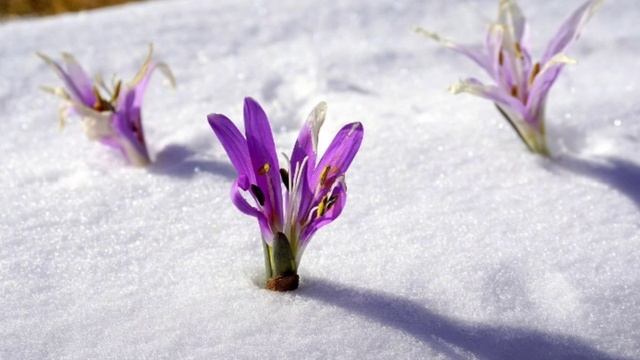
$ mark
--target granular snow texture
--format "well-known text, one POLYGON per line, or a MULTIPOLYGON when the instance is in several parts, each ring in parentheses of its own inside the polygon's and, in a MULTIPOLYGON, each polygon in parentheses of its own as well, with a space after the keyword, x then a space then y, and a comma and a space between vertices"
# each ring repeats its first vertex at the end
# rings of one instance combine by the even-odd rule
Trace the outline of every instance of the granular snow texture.
MULTIPOLYGON (((552 92, 548 107, 548 125, 554 160, 530 155, 490 102, 467 95, 450 95, 445 88, 462 77, 483 75, 474 64, 411 31, 417 25, 465 42, 483 42, 486 25, 495 16, 497 1, 408 1, 192 0, 145 2, 96 11, 0 24, 0 133, 0 303, 0 359, 146 359, 299 358, 310 359, 640 359, 640 37, 638 0, 607 1, 568 53, 580 62, 566 69, 552 92), (316 103, 326 99, 330 110, 319 142, 322 149, 344 122, 362 121, 366 130, 363 145, 348 175, 349 199, 341 218, 315 235, 301 263, 301 289, 287 295, 263 290, 263 260, 257 223, 232 207, 228 193, 235 173, 205 119, 208 112, 224 113, 241 125, 243 96, 255 97, 269 114, 280 150, 289 152, 303 121, 316 103), (174 91, 156 75, 147 93, 143 115, 154 164, 146 170, 127 166, 119 155, 85 138, 77 120, 60 132, 57 126, 57 100, 37 87, 61 83, 35 53, 72 52, 90 72, 131 78, 142 62, 149 42, 155 44, 156 58, 169 62, 179 83, 174 91)), ((520 2, 530 20, 532 44, 540 53, 563 19, 582 3, 578 0, 520 2)))

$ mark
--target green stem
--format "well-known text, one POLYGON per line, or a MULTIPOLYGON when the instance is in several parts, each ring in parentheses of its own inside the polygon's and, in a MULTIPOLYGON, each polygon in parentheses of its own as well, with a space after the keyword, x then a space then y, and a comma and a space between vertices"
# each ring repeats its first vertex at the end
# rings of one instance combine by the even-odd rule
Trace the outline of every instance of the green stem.
POLYGON ((294 290, 298 287, 299 281, 299 277, 297 274, 297 265, 295 260, 295 256, 290 243, 286 236, 282 232, 278 232, 274 237, 270 246, 263 240, 263 246, 265 257, 265 267, 267 279, 266 288, 275 291, 289 291, 294 290))
POLYGON ((539 154, 548 157, 551 155, 547 146, 543 119, 541 122, 540 131, 537 130, 525 125, 520 125, 505 112, 500 106, 496 104, 496 107, 501 114, 506 120, 531 152, 539 154))
POLYGON ((267 278, 273 278, 285 275, 296 274, 297 268, 294 255, 290 244, 287 238, 283 233, 279 232, 274 237, 270 245, 263 241, 264 256, 265 262, 265 269, 267 278))

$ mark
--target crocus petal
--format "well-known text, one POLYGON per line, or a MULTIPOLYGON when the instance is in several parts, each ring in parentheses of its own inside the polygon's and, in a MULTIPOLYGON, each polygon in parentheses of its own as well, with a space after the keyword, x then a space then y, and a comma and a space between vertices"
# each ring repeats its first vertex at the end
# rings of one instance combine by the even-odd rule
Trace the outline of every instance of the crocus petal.
POLYGON ((504 27, 497 24, 493 24, 489 29, 486 40, 486 48, 488 52, 489 59, 488 60, 491 69, 490 74, 497 83, 501 81, 500 71, 501 63, 500 59, 501 59, 502 44, 504 33, 504 27))
POLYGON ((209 124, 228 155, 239 176, 244 176, 248 177, 250 181, 255 182, 255 180, 248 149, 247 142, 235 125, 226 116, 218 114, 211 114, 207 116, 209 124))
POLYGON ((93 88, 93 82, 81 66, 77 61, 72 55, 67 53, 63 53, 62 56, 66 66, 67 73, 69 77, 76 87, 81 95, 82 99, 88 104, 95 101, 95 96, 93 88))
POLYGON ((170 69, 167 64, 161 62, 159 63, 153 62, 152 58, 153 52, 153 47, 150 43, 149 47, 149 51, 146 59, 141 68, 128 86, 135 89, 136 95, 135 104, 140 107, 142 103, 143 96, 152 74, 155 69, 159 69, 162 73, 169 81, 174 88, 176 85, 175 79, 170 69))
POLYGON ((583 28, 588 21, 603 2, 603 0, 591 0, 586 2, 581 6, 566 20, 565 20, 556 34, 549 43, 541 62, 545 63, 557 54, 564 51, 571 43, 578 39, 583 28))
POLYGON ((105 112, 101 113, 92 114, 92 116, 82 116, 82 125, 84 129, 86 137, 91 140, 95 140, 104 141, 111 138, 115 135, 114 131, 112 127, 112 118, 113 114, 105 112))
POLYGON ((517 4, 514 0, 500 0, 499 7, 498 22, 504 29, 502 48, 505 65, 503 68, 508 73, 511 78, 510 86, 516 86, 517 92, 517 96, 524 102, 527 90, 526 85, 526 78, 531 68, 531 57, 527 47, 526 37, 528 28, 526 20, 517 4))
POLYGON ((234 205, 242 212, 251 216, 258 217, 263 214, 261 211, 248 203, 240 191, 247 191, 251 185, 250 181, 248 177, 244 175, 240 175, 233 183, 231 189, 231 198, 234 205))
POLYGON ((526 18, 525 18, 516 2, 512 0, 500 0, 499 6, 498 23, 505 26, 505 39, 509 44, 522 43, 527 30, 526 18))
POLYGON ((524 114, 524 105, 516 98, 507 93, 497 86, 490 86, 482 84, 481 82, 472 78, 470 78, 452 86, 449 90, 454 94, 458 94, 464 92, 468 93, 494 101, 494 102, 510 108, 517 113, 524 114))
POLYGON ((134 90, 129 90, 120 96, 113 119, 113 127, 119 134, 126 157, 132 163, 136 165, 144 165, 150 162, 147 150, 141 118, 141 110, 135 103, 136 95, 134 90))
POLYGON ((59 64, 44 54, 40 53, 36 54, 50 66, 63 81, 71 96, 88 107, 93 107, 96 102, 96 97, 94 93, 91 79, 77 62, 73 56, 69 54, 63 54, 63 59, 66 66, 66 70, 59 64))
POLYGON ((327 106, 325 102, 320 102, 309 115, 299 134, 293 149, 290 161, 291 165, 290 171, 292 177, 296 172, 297 168, 303 161, 306 156, 307 160, 307 169, 314 169, 316 161, 318 138, 320 129, 325 119, 327 110, 327 106))
POLYGON ((544 104, 547 94, 559 75, 565 64, 574 64, 576 61, 562 54, 557 54, 547 62, 534 79, 532 84, 526 108, 526 114, 525 119, 529 122, 534 122, 539 120, 540 110, 544 104))
POLYGON ((343 181, 334 188, 332 193, 336 198, 336 202, 321 216, 313 219, 304 229, 300 237, 300 244, 301 250, 303 250, 317 230, 335 220, 342 212, 346 204, 347 193, 346 192, 346 186, 343 181))
POLYGON ((273 233, 269 226, 267 219, 263 213, 263 212, 249 204, 242 194, 242 191, 247 191, 250 185, 250 181, 248 177, 244 175, 240 175, 233 183, 231 189, 231 199, 236 208, 243 213, 254 217, 258 220, 263 237, 266 241, 273 238, 273 233))
POLYGON ((319 162, 313 177, 315 181, 320 181, 325 168, 329 167, 327 178, 334 178, 345 173, 359 149, 362 141, 364 131, 361 122, 355 122, 346 125, 338 132, 324 154, 319 162))
POLYGON ((105 139, 115 135, 112 126, 112 112, 106 111, 100 112, 91 107, 89 107, 82 103, 71 97, 67 97, 67 100, 63 106, 63 107, 67 108, 67 113, 71 113, 78 116, 82 119, 82 123, 85 133, 90 140, 101 140, 103 143, 105 139))
POLYGON ((264 111, 256 101, 250 98, 245 98, 244 111, 245 131, 249 153, 255 176, 257 185, 263 192, 265 196, 265 209, 269 209, 268 214, 269 220, 280 224, 283 218, 282 213, 282 193, 278 159, 276 153, 272 131, 267 117, 264 111))
POLYGON ((343 177, 358 151, 361 144, 364 132, 362 124, 358 122, 354 122, 346 125, 338 132, 322 157, 308 182, 303 183, 303 190, 299 209, 299 213, 302 219, 308 218, 312 208, 318 204, 332 189, 337 179, 343 177))
POLYGON ((492 67, 490 62, 482 47, 475 45, 461 45, 442 37, 436 33, 417 27, 416 32, 439 43, 444 46, 465 56, 473 61, 487 71, 491 75, 493 75, 492 67))

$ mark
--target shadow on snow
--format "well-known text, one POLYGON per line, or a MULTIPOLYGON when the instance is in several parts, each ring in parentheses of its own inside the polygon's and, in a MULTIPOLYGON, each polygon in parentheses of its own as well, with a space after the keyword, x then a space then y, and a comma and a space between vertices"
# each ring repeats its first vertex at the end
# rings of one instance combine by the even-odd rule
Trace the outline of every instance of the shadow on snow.
POLYGON ((198 173, 204 172, 225 177, 230 179, 234 179, 236 175, 235 171, 231 165, 224 163, 212 160, 195 159, 193 156, 197 154, 192 150, 182 145, 172 144, 167 146, 157 154, 154 162, 151 167, 151 171, 157 174, 186 179, 191 177, 198 173))
POLYGON ((551 172, 556 167, 566 170, 576 174, 588 177, 605 184, 626 196, 640 209, 640 165, 630 161, 613 157, 598 159, 585 159, 572 156, 564 156, 559 158, 550 167, 551 172))
POLYGON ((613 356, 600 351, 577 338, 569 336, 516 327, 468 323, 438 314, 419 303, 393 295, 348 286, 317 278, 307 278, 306 285, 297 291, 299 295, 339 307, 406 333, 431 346, 436 350, 455 358, 461 358, 460 349, 481 359, 504 360, 565 359, 569 360, 590 359, 611 360, 624 358, 613 356))

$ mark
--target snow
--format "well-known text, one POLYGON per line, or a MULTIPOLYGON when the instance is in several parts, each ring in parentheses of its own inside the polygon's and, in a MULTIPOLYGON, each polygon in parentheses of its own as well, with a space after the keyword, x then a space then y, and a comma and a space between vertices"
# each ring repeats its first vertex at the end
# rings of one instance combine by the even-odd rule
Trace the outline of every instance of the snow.
MULTIPOLYGON (((288 358, 447 359, 640 359, 640 161, 640 32, 636 29, 640 11, 635 0, 607 1, 568 54, 580 61, 565 72, 551 94, 548 125, 556 159, 550 161, 529 154, 489 102, 466 95, 452 96, 445 88, 460 78, 481 73, 474 65, 411 31, 419 25, 459 40, 482 41, 486 23, 494 16, 496 1, 306 1, 191 0, 140 3, 77 14, 13 21, 0 25, 0 131, 6 138, 0 144, 0 341, 0 359, 288 358), (348 175, 349 201, 341 218, 315 235, 301 263, 301 289, 284 295, 261 289, 263 262, 257 224, 233 208, 227 195, 235 172, 205 120, 209 112, 224 113, 240 124, 243 96, 254 96, 270 115, 280 149, 289 151, 302 121, 317 102, 327 100, 330 109, 321 137, 321 148, 345 122, 362 121, 366 130, 363 145, 348 175), (61 132, 57 127, 57 99, 38 91, 39 84, 58 85, 58 80, 33 53, 69 51, 93 72, 132 78, 152 40, 158 57, 171 65, 179 84, 175 92, 156 77, 145 98, 144 123, 155 164, 146 170, 126 166, 118 155, 85 139, 77 121, 61 132)), ((532 22, 532 42, 538 50, 580 1, 536 2, 520 2, 532 22)))

